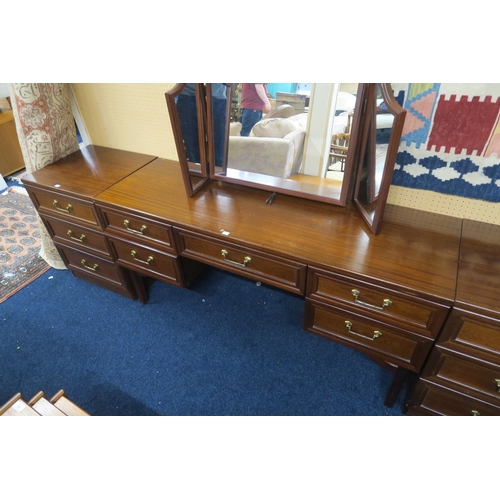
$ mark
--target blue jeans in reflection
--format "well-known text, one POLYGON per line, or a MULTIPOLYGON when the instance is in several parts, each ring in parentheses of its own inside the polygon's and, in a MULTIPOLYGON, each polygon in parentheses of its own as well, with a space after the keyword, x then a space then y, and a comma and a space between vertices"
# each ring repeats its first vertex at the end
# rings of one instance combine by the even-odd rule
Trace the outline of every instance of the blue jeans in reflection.
POLYGON ((212 98, 213 116, 213 122, 215 166, 223 166, 225 149, 226 129, 226 113, 227 100, 219 98, 212 98))
POLYGON ((261 119, 262 115, 262 110, 253 110, 245 108, 242 108, 242 127, 240 135, 243 136, 249 136, 251 130, 256 123, 261 119))
POLYGON ((196 104, 196 96, 180 94, 177 100, 177 109, 179 117, 181 129, 188 161, 195 163, 200 163, 199 137, 198 132, 198 124, 196 104))

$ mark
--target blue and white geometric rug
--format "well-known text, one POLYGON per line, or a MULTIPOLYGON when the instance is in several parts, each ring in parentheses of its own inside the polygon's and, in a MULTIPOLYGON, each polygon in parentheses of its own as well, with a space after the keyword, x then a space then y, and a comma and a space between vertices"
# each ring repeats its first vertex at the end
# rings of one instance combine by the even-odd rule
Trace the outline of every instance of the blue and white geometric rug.
POLYGON ((433 191, 441 193, 494 202, 500 202, 500 84, 463 84, 422 83, 418 84, 392 84, 395 94, 400 98, 404 94, 404 107, 407 111, 406 119, 392 180, 393 185, 433 191))

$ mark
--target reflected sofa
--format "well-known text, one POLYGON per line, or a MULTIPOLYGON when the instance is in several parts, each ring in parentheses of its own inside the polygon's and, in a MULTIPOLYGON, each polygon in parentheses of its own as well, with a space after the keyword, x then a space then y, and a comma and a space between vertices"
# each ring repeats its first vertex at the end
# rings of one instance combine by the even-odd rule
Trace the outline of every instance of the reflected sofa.
POLYGON ((235 129, 240 128, 236 123, 231 125, 232 130, 229 137, 228 160, 228 167, 235 169, 283 178, 287 178, 299 171, 301 165, 305 141, 307 121, 307 112, 292 116, 264 118, 253 127, 249 137, 234 135, 235 129))

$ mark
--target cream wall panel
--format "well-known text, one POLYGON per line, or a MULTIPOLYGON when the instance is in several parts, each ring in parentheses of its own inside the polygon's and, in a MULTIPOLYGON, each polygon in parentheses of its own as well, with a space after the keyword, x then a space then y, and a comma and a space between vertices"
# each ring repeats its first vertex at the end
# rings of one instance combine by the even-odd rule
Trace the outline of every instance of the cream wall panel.
POLYGON ((174 83, 164 83, 152 84, 148 83, 118 84, 106 83, 90 84, 72 83, 71 87, 91 143, 95 145, 103 146, 147 154, 174 160, 178 158, 165 99, 165 92, 173 87, 174 83))
POLYGON ((456 196, 442 194, 430 191, 406 188, 392 185, 389 192, 388 203, 395 205, 418 209, 424 211, 490 223, 500 225, 500 203, 495 203, 456 196))

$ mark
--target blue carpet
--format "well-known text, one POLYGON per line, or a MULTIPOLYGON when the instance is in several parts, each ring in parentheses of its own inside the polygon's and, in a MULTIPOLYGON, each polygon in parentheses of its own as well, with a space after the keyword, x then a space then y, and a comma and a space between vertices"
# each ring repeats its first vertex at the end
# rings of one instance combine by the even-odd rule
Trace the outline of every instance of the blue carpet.
POLYGON ((4 402, 19 391, 28 399, 41 389, 49 397, 62 387, 72 400, 94 415, 402 415, 402 396, 393 409, 386 408, 382 403, 393 375, 362 354, 302 330, 304 302, 302 298, 209 267, 190 289, 181 289, 156 281, 150 289, 150 302, 143 305, 73 277, 70 271, 50 270, 1 305, 0 322, 0 403, 4 402))

